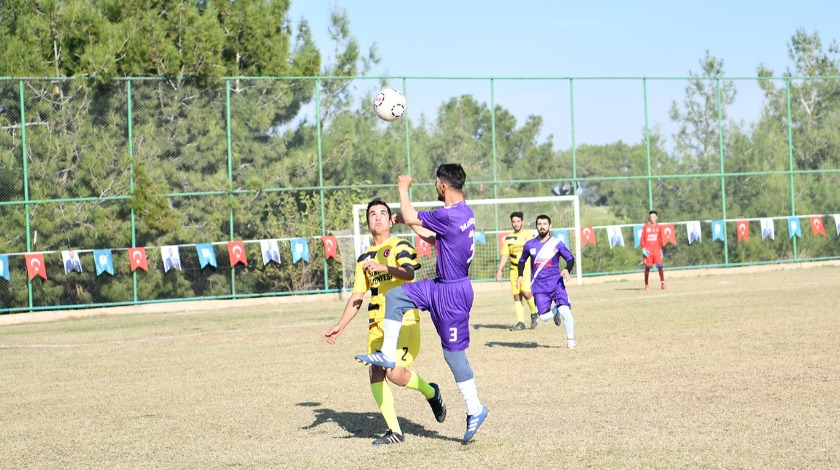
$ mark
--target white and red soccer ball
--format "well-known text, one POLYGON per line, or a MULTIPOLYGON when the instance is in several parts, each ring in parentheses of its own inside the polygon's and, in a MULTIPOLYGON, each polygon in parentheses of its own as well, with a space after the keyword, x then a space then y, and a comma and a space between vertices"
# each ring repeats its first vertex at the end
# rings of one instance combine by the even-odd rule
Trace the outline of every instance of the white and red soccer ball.
POLYGON ((374 110, 377 116, 384 121, 391 122, 398 120, 404 113, 406 109, 406 98, 400 91, 393 88, 385 88, 379 92, 374 99, 374 110))

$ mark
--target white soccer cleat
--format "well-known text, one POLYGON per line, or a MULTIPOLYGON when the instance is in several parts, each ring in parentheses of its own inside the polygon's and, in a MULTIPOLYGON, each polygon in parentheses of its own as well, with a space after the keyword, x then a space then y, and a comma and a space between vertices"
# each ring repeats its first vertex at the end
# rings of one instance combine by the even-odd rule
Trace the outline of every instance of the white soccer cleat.
POLYGON ((568 339, 567 342, 567 347, 570 349, 575 349, 576 347, 576 343, 574 339, 568 339))

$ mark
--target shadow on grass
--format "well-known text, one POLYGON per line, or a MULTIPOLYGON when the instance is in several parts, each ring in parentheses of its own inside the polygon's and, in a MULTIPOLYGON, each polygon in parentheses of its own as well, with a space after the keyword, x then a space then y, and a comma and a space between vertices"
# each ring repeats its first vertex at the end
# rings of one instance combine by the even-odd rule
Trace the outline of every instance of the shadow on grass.
MULTIPOLYGON (((342 412, 327 408, 317 408, 313 410, 315 415, 314 420, 311 424, 300 428, 304 430, 313 429, 325 423, 334 422, 349 434, 340 438, 354 438, 375 439, 385 433, 387 427, 381 414, 373 412, 360 413, 356 412, 342 412)), ((408 436, 418 436, 461 443, 461 439, 441 435, 435 431, 430 431, 423 426, 403 417, 398 417, 402 433, 408 436)), ((315 402, 303 402, 296 405, 303 407, 317 407, 322 404, 315 402)))
POLYGON ((486 329, 493 329, 510 330, 511 325, 493 324, 474 324, 472 325, 473 329, 478 330, 483 328, 486 329))
POLYGON ((552 348, 559 348, 559 346, 549 345, 542 345, 535 342, 504 342, 492 341, 484 344, 488 347, 504 347, 520 349, 552 348))

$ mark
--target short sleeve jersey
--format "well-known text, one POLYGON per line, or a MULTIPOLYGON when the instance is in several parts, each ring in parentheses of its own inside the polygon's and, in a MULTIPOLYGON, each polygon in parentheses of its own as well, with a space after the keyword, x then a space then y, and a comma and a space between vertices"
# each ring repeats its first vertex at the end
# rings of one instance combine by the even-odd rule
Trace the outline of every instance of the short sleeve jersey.
POLYGON ((442 280, 459 280, 469 278, 469 268, 474 256, 474 250, 475 218, 472 209, 467 206, 466 201, 461 201, 451 206, 446 206, 430 212, 418 212, 418 218, 422 221, 422 226, 436 233, 436 251, 437 255, 436 276, 442 280))
POLYGON ((563 268, 560 264, 561 257, 568 262, 574 259, 573 255, 563 242, 556 237, 551 236, 545 242, 541 242, 537 237, 525 243, 522 260, 530 258, 532 277, 531 285, 533 292, 551 292, 558 286, 566 287, 561 272, 563 268))
POLYGON ((509 257, 509 265, 511 270, 516 270, 526 242, 536 237, 536 235, 533 231, 526 229, 522 229, 517 233, 511 233, 506 236, 503 241, 501 250, 501 254, 507 254, 509 257))
POLYGON ((640 243, 640 247, 652 252, 659 252, 662 248, 661 226, 658 224, 653 224, 646 222, 642 229, 642 235, 640 243))
MULTIPOLYGON (((355 272, 354 293, 366 293, 369 289, 372 295, 368 306, 369 322, 377 322, 383 320, 385 313, 385 295, 390 289, 411 281, 397 278, 388 273, 367 273, 364 269, 364 263, 369 259, 381 264, 392 267, 410 267, 416 272, 421 266, 417 260, 417 254, 415 248, 409 241, 395 237, 391 237, 382 244, 370 247, 358 258, 355 272)), ((420 321, 418 310, 414 309, 406 312, 404 316, 404 323, 420 321)))

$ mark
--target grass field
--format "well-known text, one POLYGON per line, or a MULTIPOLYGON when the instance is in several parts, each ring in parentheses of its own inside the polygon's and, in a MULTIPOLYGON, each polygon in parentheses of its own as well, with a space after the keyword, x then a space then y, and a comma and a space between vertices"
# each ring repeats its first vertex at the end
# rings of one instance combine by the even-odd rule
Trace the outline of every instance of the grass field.
POLYGON ((393 387, 406 443, 375 449, 369 442, 386 430, 369 390, 366 369, 351 358, 364 350, 367 320, 358 317, 333 347, 320 340, 321 333, 339 317, 344 301, 331 298, 307 302, 183 312, 173 303, 169 312, 97 317, 0 326, 0 468, 10 468, 586 468, 840 468, 840 265, 826 265, 799 269, 719 272, 713 275, 673 276, 667 292, 640 290, 641 273, 631 281, 591 281, 570 287, 578 348, 567 350, 561 328, 544 322, 534 331, 509 332, 514 319, 507 283, 477 284, 469 353, 483 403, 491 407, 489 417, 471 444, 462 444, 466 411, 426 313, 423 318, 423 350, 413 368, 428 380, 439 383, 450 411, 446 423, 437 424, 421 394, 393 387))

